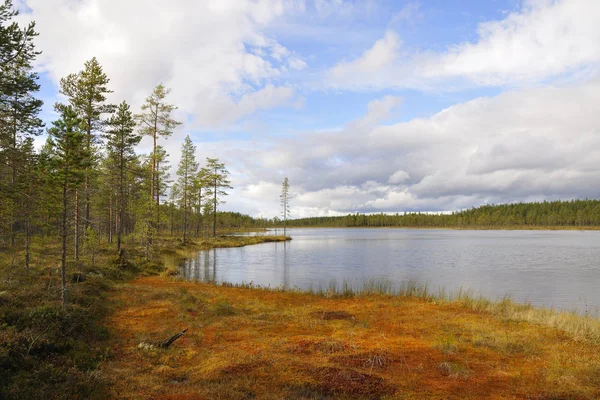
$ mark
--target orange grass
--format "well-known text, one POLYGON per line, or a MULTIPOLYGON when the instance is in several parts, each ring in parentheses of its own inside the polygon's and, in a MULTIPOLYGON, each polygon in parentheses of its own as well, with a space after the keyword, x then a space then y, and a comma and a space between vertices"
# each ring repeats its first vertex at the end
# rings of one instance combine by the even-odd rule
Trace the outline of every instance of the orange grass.
POLYGON ((296 292, 273 291, 188 282, 166 277, 146 277, 120 286, 113 296, 121 304, 107 322, 115 340, 114 358, 103 365, 100 371, 114 380, 113 395, 120 398, 211 399, 424 399, 589 399, 600 398, 600 346, 589 341, 577 340, 559 330, 529 323, 501 319, 486 312, 476 312, 457 303, 438 303, 422 299, 379 295, 331 298, 296 292), (137 348, 140 342, 162 339, 185 328, 190 330, 167 350, 137 348))

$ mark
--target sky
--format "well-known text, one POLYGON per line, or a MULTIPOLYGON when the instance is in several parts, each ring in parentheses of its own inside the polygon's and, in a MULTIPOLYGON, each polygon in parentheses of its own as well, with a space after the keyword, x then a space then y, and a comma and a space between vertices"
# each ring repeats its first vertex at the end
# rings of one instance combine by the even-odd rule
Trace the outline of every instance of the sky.
MULTIPOLYGON (((356 212, 453 211, 484 204, 600 197, 600 0, 443 0, 399 1, 354 0, 15 0, 21 22, 35 20, 39 35, 35 43, 41 52, 37 62, 45 107, 42 116, 47 123, 56 118, 51 106, 61 99, 58 89, 59 78, 82 69, 85 61, 96 56, 111 81, 110 102, 128 101, 136 111, 159 82, 172 89, 168 101, 179 107, 175 115, 183 123, 171 138, 159 140, 169 153, 174 173, 179 161, 183 139, 188 133, 197 147, 197 160, 216 156, 230 169, 233 188, 223 209, 271 218, 280 213, 279 196, 284 176, 290 179, 292 217, 338 215, 356 212)), ((145 139, 138 149, 141 154, 151 151, 151 141, 145 139)))

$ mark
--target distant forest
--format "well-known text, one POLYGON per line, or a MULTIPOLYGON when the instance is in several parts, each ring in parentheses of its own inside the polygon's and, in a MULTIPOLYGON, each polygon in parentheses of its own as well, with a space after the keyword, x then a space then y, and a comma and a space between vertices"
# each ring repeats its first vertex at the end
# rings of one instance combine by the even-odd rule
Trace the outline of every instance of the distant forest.
MULTIPOLYGON (((447 214, 409 213, 383 214, 349 214, 344 216, 328 217, 319 217, 295 219, 287 221, 288 226, 299 227, 445 227, 449 228, 490 227, 585 227, 600 226, 600 200, 573 200, 569 201, 560 201, 495 205, 484 205, 479 207, 447 214)), ((279 222, 275 220, 273 225, 280 226, 279 222)))

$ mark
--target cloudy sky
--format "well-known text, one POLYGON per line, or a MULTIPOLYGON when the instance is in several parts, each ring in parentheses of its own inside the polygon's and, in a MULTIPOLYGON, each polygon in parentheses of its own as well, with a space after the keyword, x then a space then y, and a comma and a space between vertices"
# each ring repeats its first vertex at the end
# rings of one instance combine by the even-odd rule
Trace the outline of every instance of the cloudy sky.
MULTIPOLYGON (((234 187, 224 208, 259 216, 274 217, 278 212, 278 197, 283 177, 289 177, 293 196, 291 211, 294 217, 360 212, 434 211, 453 210, 490 203, 600 197, 600 0, 424 0, 418 1, 386 0, 19 0, 20 19, 37 21, 39 57, 45 120, 53 120, 52 105, 58 98, 57 85, 61 77, 80 70, 86 60, 96 55, 111 80, 112 101, 128 100, 136 111, 157 83, 162 82, 173 90, 169 100, 179 107, 178 118, 185 122, 172 138, 161 141, 171 155, 172 165, 177 166, 182 140, 189 133, 198 148, 198 160, 217 156, 229 166, 234 187)), ((139 151, 148 152, 150 142, 143 141, 139 151)))

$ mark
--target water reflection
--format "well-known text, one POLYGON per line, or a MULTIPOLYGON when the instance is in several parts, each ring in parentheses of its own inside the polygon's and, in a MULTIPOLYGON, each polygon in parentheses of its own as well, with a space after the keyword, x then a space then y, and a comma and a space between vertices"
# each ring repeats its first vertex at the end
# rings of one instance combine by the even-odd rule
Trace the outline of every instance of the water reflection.
POLYGON ((290 242, 267 243, 248 247, 202 251, 182 265, 183 276, 193 280, 241 283, 252 283, 263 286, 307 289, 327 286, 332 280, 339 282, 347 281, 356 285, 371 279, 389 281, 397 288, 405 280, 428 282, 434 291, 440 286, 451 293, 469 287, 474 294, 492 298, 500 298, 508 294, 518 301, 597 314, 600 307, 600 292, 596 290, 600 275, 600 261, 599 232, 547 231, 469 231, 382 229, 293 229, 289 231, 294 240, 290 242))

